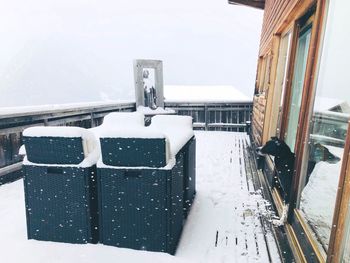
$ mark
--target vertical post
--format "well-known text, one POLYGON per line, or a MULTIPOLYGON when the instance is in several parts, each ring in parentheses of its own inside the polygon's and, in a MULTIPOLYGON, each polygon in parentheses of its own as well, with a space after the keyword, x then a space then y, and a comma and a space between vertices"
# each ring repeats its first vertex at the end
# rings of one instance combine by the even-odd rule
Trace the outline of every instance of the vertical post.
POLYGON ((92 111, 90 115, 91 123, 91 128, 95 127, 96 126, 95 123, 94 114, 92 111))
POLYGON ((208 128, 208 120, 209 116, 207 115, 209 115, 208 108, 207 104, 204 104, 204 109, 205 123, 205 129, 207 132, 208 128))

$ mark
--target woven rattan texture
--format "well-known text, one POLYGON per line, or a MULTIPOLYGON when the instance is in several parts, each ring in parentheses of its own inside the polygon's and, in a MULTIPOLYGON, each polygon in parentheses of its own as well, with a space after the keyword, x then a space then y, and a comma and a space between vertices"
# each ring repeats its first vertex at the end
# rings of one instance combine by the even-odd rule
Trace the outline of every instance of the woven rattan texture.
POLYGON ((184 149, 185 172, 184 173, 184 208, 185 216, 187 217, 193 202, 195 196, 196 190, 195 186, 196 182, 196 141, 194 136, 186 145, 184 149))
POLYGON ((170 232, 168 246, 168 252, 174 254, 180 237, 185 217, 183 208, 184 204, 183 195, 184 191, 183 187, 184 183, 183 177, 184 177, 184 153, 179 153, 176 158, 176 164, 171 172, 171 176, 170 201, 170 213, 169 217, 170 221, 170 232))
POLYGON ((179 168, 174 168, 174 172, 170 170, 145 169, 141 170, 111 169, 98 169, 98 180, 100 200, 100 241, 104 244, 143 250, 167 252, 173 254, 175 250, 182 227, 183 219, 183 213, 182 208, 183 202, 181 197, 182 193, 183 178, 181 174, 181 167, 179 168))
POLYGON ((97 199, 93 192, 95 188, 96 181, 94 177, 94 168, 72 168, 33 166, 24 166, 25 172, 24 180, 28 238, 32 239, 63 242, 74 243, 79 243, 96 242, 97 216, 97 199), (90 211, 92 206, 95 211, 90 211))
POLYGON ((108 165, 117 166, 133 167, 137 166, 152 167, 164 167, 166 164, 166 148, 165 139, 143 138, 101 138, 102 159, 104 164, 108 165))
POLYGON ((81 163, 84 159, 84 155, 82 143, 82 138, 76 137, 72 138, 62 137, 22 137, 25 145, 27 157, 29 161, 34 163, 49 164, 77 164, 81 163))

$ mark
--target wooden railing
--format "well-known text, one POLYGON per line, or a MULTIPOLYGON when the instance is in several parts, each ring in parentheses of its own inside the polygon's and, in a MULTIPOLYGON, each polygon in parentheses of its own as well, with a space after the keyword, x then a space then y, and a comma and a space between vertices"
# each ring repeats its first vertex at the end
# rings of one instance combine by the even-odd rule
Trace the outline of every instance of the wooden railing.
POLYGON ((252 102, 248 102, 216 103, 189 103, 169 102, 165 102, 165 108, 170 108, 175 110, 177 114, 182 115, 193 116, 194 126, 195 129, 204 130, 225 131, 248 132, 249 124, 251 120, 252 110, 252 102))
MULTIPOLYGON (((22 176, 22 158, 18 154, 20 146, 22 145, 22 131, 26 128, 34 126, 51 126, 55 125, 64 126, 76 126, 88 128, 100 125, 104 116, 109 113, 115 111, 135 111, 135 102, 128 102, 126 103, 98 103, 67 105, 31 107, 14 110, 10 109, 6 111, 1 108, 0 115, 0 184, 14 180, 22 176)), ((246 132, 248 128, 246 124, 250 122, 251 118, 252 103, 191 103, 165 102, 165 108, 172 108, 180 115, 188 115, 193 117, 194 121, 194 128, 202 130, 231 131, 246 132)))
POLYGON ((26 128, 33 126, 51 126, 55 125, 64 126, 76 126, 88 128, 99 125, 102 121, 103 116, 114 111, 135 111, 135 103, 97 103, 83 104, 67 105, 51 106, 29 107, 25 107, 17 109, 2 110, 0 113, 0 184, 13 180, 21 176, 22 159, 18 153, 19 149, 22 144, 22 131, 26 128))

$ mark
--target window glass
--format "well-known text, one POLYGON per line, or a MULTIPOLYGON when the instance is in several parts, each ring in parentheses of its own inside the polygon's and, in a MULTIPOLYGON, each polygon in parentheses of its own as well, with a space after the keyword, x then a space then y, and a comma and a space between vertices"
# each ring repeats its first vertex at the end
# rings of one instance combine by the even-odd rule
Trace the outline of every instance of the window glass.
POLYGON ((272 104, 272 109, 270 122, 269 133, 269 137, 275 136, 279 135, 280 123, 282 105, 283 97, 286 81, 287 68, 289 57, 289 52, 291 35, 290 31, 281 38, 278 58, 275 85, 272 104))
POLYGON ((328 17, 326 25, 326 29, 321 58, 313 109, 310 121, 310 126, 308 139, 304 157, 302 173, 299 192, 299 210, 314 233, 315 237, 321 246, 327 251, 330 236, 332 228, 332 223, 344 148, 350 114, 350 91, 348 77, 350 65, 350 54, 349 49, 350 39, 350 35, 343 32, 344 21, 348 21, 348 16, 346 10, 350 9, 350 2, 346 0, 338 0, 334 1, 330 1, 330 8, 328 12, 328 17))
POLYGON ((288 123, 287 130, 285 136, 285 140, 287 144, 290 148, 293 153, 294 151, 296 137, 299 115, 301 104, 306 65, 308 55, 311 33, 311 25, 301 31, 298 41, 298 45, 297 49, 293 80, 292 85, 291 101, 289 106, 288 123))

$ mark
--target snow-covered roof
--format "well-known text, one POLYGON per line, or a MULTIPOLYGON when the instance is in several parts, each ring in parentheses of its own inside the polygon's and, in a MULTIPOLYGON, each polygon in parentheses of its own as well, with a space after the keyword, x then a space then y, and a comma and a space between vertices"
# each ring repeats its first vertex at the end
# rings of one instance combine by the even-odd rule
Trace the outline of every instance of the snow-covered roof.
POLYGON ((314 110, 317 111, 321 112, 324 111, 329 111, 336 107, 339 107, 346 106, 347 102, 344 100, 339 99, 331 98, 316 96, 315 101, 314 110))
POLYGON ((164 90, 164 96, 166 102, 231 102, 252 102, 252 98, 250 98, 232 86, 221 86, 195 85, 183 86, 177 85, 165 85, 164 90))

